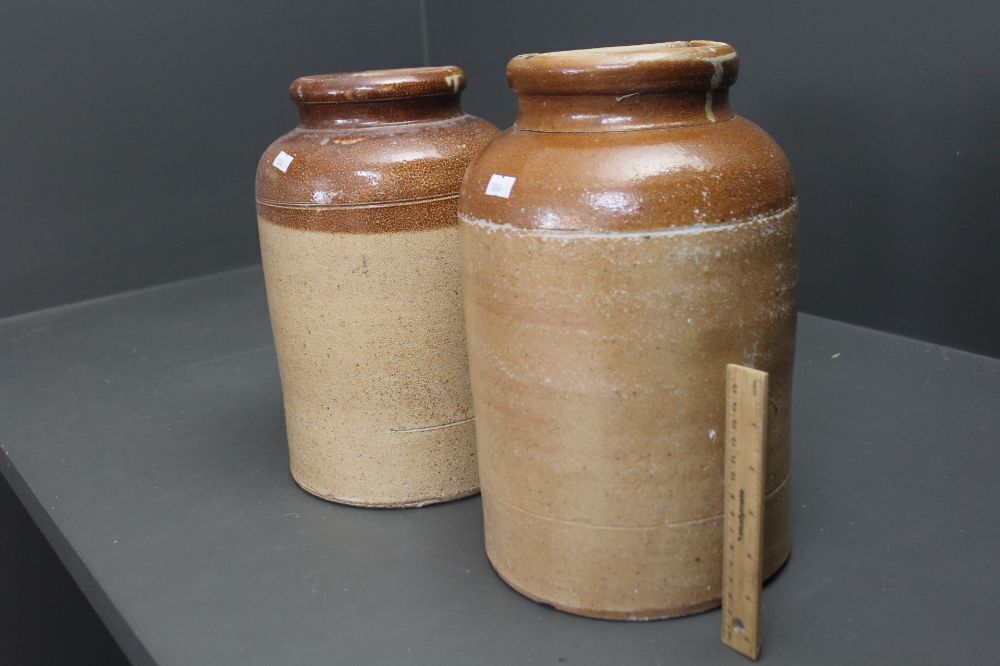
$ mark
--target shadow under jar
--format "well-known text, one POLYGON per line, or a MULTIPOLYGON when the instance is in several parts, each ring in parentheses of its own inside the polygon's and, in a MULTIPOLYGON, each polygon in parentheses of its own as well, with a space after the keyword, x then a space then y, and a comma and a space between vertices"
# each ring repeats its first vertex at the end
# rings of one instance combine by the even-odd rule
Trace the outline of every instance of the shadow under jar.
POLYGON ((270 146, 261 157, 256 178, 258 225, 270 313, 283 390, 292 476, 302 488, 323 498, 347 504, 383 507, 419 506, 466 496, 478 492, 472 412, 463 324, 456 210, 457 191, 467 164, 498 131, 492 124, 461 112, 459 93, 466 83, 462 71, 452 66, 307 76, 294 81, 289 92, 300 111, 300 125, 270 146))
POLYGON ((631 620, 663 618, 703 611, 721 603, 725 365, 735 362, 769 372, 771 389, 767 453, 764 573, 773 574, 789 556, 789 417, 796 309, 797 253, 797 204, 790 167, 779 146, 756 125, 732 113, 727 94, 737 75, 737 54, 729 44, 693 41, 516 56, 508 65, 508 79, 519 100, 519 118, 469 166, 459 203, 466 317, 488 558, 502 578, 528 597, 580 615, 631 620))

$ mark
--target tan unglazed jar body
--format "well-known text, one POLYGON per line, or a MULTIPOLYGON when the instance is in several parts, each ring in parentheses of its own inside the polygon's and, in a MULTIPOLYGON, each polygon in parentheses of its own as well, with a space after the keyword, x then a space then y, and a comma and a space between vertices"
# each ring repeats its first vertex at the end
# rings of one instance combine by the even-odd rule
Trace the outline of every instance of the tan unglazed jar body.
POLYGON ((516 125, 497 139, 469 166, 459 204, 467 328, 488 556, 498 573, 520 593, 567 611, 600 618, 655 619, 697 612, 719 605, 721 591, 725 369, 730 362, 769 371, 771 391, 767 453, 764 571, 771 576, 789 556, 789 416, 795 321, 797 207, 790 167, 780 148, 756 125, 733 114, 726 95, 737 74, 737 55, 729 45, 698 41, 520 56, 509 62, 508 77, 521 105, 516 125))
POLYGON ((300 487, 323 498, 347 504, 384 507, 418 506, 470 495, 478 491, 472 411, 464 336, 456 212, 457 191, 466 165, 497 132, 491 124, 462 113, 458 96, 466 81, 458 67, 439 67, 324 75, 296 79, 289 91, 300 112, 300 125, 270 146, 260 160, 256 181, 258 224, 269 306, 284 396, 291 472, 300 487))

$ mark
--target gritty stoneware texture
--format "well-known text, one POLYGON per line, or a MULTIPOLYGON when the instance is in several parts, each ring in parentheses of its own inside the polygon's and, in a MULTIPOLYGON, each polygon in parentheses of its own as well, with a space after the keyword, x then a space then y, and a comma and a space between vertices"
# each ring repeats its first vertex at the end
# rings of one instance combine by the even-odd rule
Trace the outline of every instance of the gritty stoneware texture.
POLYGON ((713 42, 678 42, 643 46, 518 56, 507 68, 521 107, 517 123, 491 144, 468 168, 459 203, 466 320, 488 556, 501 578, 528 597, 573 613, 611 619, 647 620, 697 612, 719 605, 721 595, 725 368, 731 362, 769 371, 771 392, 767 449, 764 574, 773 575, 789 555, 789 424, 797 281, 797 202, 789 166, 780 148, 759 128, 731 112, 727 87, 736 80, 737 56, 731 46, 713 42), (497 175, 507 177, 508 190, 488 186, 497 175))
POLYGON ((306 76, 293 82, 289 93, 300 109, 300 126, 271 145, 260 160, 257 176, 258 225, 270 313, 281 375, 292 476, 304 490, 326 499, 359 506, 390 507, 419 506, 466 496, 478 491, 473 417, 464 334, 456 210, 457 191, 466 165, 497 132, 491 124, 461 113, 458 94, 466 82, 459 68, 442 67, 306 76))

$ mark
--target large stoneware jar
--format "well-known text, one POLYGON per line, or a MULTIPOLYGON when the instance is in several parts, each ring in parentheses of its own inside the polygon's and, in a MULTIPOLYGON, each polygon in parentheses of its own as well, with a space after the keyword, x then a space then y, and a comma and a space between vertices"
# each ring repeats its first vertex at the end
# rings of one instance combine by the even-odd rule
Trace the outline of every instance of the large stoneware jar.
POLYGON ((283 389, 292 476, 307 491, 332 501, 365 506, 417 506, 467 496, 478 491, 472 410, 464 335, 456 211, 457 192, 467 164, 497 132, 490 123, 462 113, 458 96, 466 81, 458 67, 436 67, 309 76, 293 81, 290 93, 300 112, 300 125, 271 145, 260 159, 256 180, 258 223, 268 300, 283 389))
POLYGON ((702 611, 720 603, 723 524, 724 381, 728 362, 769 371, 771 388, 766 485, 764 573, 774 573, 789 555, 789 415, 796 307, 796 198, 788 161, 774 141, 753 123, 734 114, 727 95, 737 76, 737 54, 725 43, 693 41, 518 56, 510 62, 506 73, 519 101, 518 120, 471 164, 464 181, 459 206, 467 328, 488 556, 501 577, 527 596, 577 614, 616 619, 654 619, 702 611))

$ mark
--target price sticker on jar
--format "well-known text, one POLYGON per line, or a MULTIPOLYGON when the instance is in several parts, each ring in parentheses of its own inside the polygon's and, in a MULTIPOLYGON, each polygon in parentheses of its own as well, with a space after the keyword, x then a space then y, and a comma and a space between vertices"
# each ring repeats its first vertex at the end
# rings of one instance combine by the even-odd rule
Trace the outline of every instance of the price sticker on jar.
POLYGON ((485 190, 485 194, 503 198, 509 198, 513 187, 517 178, 510 176, 506 176, 498 174, 493 174, 485 190))

